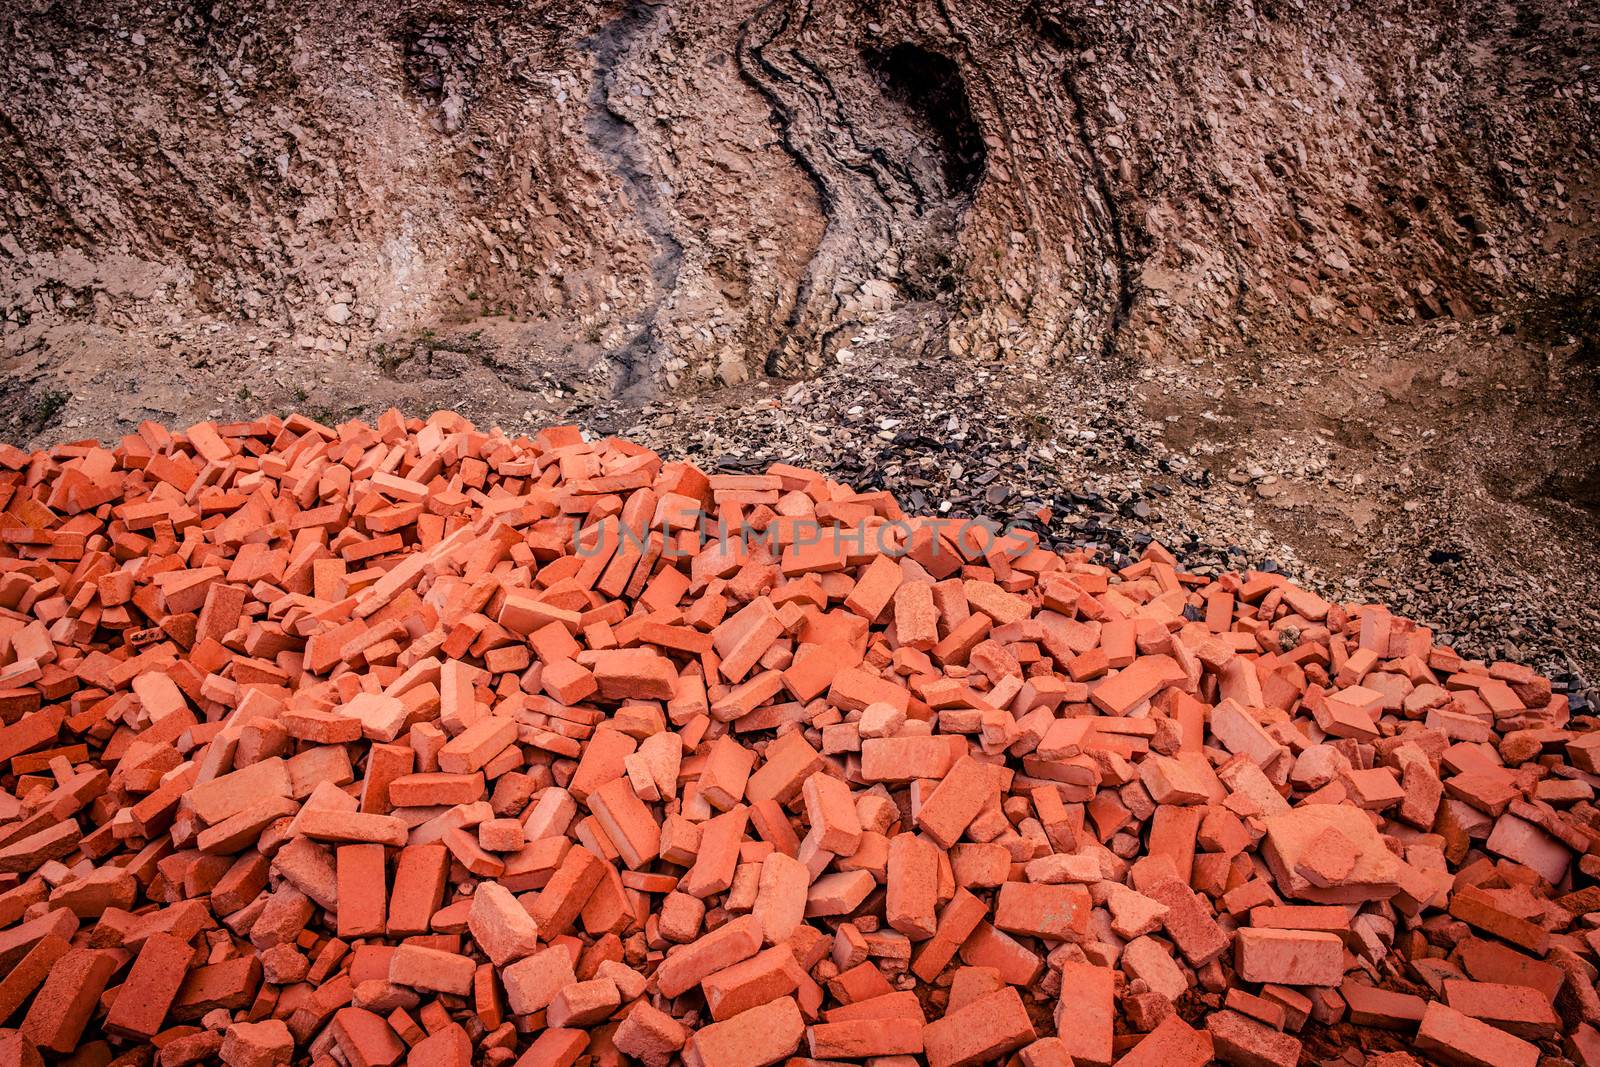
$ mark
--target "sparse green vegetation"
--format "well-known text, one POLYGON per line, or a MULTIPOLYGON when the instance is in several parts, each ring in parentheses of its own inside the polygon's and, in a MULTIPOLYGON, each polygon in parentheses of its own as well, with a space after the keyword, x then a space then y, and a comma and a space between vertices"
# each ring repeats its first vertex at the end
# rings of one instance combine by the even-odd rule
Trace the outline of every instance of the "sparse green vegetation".
POLYGON ((64 391, 51 389, 40 393, 34 405, 33 427, 35 433, 53 424, 71 399, 71 394, 64 391))
POLYGON ((381 374, 387 378, 393 379, 399 367, 405 360, 406 356, 398 348, 393 348, 384 342, 378 342, 373 347, 377 364, 381 374))

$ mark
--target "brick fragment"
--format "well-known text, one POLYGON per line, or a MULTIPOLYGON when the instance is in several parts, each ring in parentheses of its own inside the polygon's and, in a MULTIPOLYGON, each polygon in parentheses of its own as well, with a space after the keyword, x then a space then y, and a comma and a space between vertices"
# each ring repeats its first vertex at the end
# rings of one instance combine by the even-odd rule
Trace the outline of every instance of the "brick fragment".
POLYGON ((783 997, 723 1021, 710 1024, 695 1032, 684 1047, 683 1057, 687 1067, 765 1067, 788 1057, 798 1048, 806 1028, 798 1006, 793 997, 783 997))
POLYGON ((242 955, 224 961, 191 969, 180 987, 171 1010, 172 1017, 180 1021, 189 1021, 200 1018, 207 1012, 217 1008, 237 1009, 248 1005, 257 993, 262 979, 262 965, 260 959, 252 955, 242 955))
POLYGON ((917 1027, 887 1027, 879 1020, 867 1019, 819 1024, 808 1027, 806 1033, 807 1049, 813 1059, 858 1060, 868 1057, 918 1054, 923 1051, 923 1030, 917 1027))
POLYGON ((842 781, 819 770, 804 782, 802 791, 809 823, 821 848, 838 856, 852 856, 860 844, 862 828, 849 787, 842 781))
POLYGON ((1054 1010, 1054 1020, 1057 1033, 1074 1062, 1093 1067, 1107 1067, 1113 1060, 1115 977, 1112 969, 1091 964, 1066 962, 1061 967, 1061 991, 1054 1010))
POLYGON ((761 947, 763 936, 761 921, 753 916, 742 916, 703 936, 696 941, 671 952, 656 971, 656 982, 664 996, 675 997, 681 995, 709 975, 754 955, 761 947))
POLYGON ((913 834, 901 833, 890 840, 886 873, 887 893, 885 904, 886 918, 890 926, 914 940, 924 940, 933 936, 937 928, 936 912, 939 883, 939 854, 932 843, 913 834))
POLYGON ((229 1067, 274 1067, 291 1063, 295 1046, 294 1037, 281 1019, 269 1019, 261 1022, 233 1022, 224 1035, 219 1054, 221 1061, 229 1067))
POLYGON ((922 1040, 929 1067, 965 1067, 1001 1058, 1033 1041, 1037 1036, 1020 997, 1014 987, 1006 986, 928 1024, 922 1030, 922 1040))
POLYGON ((387 907, 386 862, 384 846, 377 844, 342 845, 336 852, 338 879, 337 926, 339 937, 347 939, 380 936, 385 932, 387 907))
POLYGON ((449 858, 448 850, 442 843, 409 846, 399 852, 390 899, 386 925, 389 936, 401 936, 421 934, 429 931, 433 914, 438 910, 444 894, 449 858))
POLYGON ((1000 888, 995 911, 994 925, 1003 930, 1056 941, 1076 940, 1087 933, 1092 902, 1088 891, 1081 886, 1007 882, 1000 888))
POLYGON ((1297 1067, 1300 1061, 1301 1041, 1235 1011, 1210 1012, 1205 1019, 1205 1029, 1211 1035, 1214 1058, 1237 1067, 1297 1067))
POLYGON ((1143 893, 1168 909, 1159 917, 1163 928, 1191 966, 1200 967, 1222 956, 1230 945, 1229 936, 1209 913, 1193 891, 1175 878, 1163 878, 1144 887, 1143 893))
POLYGON ((1531 1041, 1551 1039, 1557 1036, 1561 1024, 1550 1001, 1534 990, 1522 985, 1469 981, 1457 979, 1444 981, 1445 1002, 1451 1007, 1469 1016, 1531 1041))
POLYGON ((392 1067, 406 1057, 406 1046, 383 1018, 375 1013, 359 1007, 345 1007, 335 1013, 329 1031, 336 1045, 353 1067, 392 1067))
POLYGON ((988 766, 968 756, 958 760, 924 801, 917 817, 917 826, 941 847, 947 849, 953 846, 984 805, 996 792, 995 777, 988 766))
POLYGON ((87 948, 76 948, 64 955, 55 965, 36 994, 19 1028, 23 1036, 41 1049, 63 1054, 74 1052, 94 1012, 100 995, 117 968, 116 959, 109 953, 87 948))
POLYGON ((788 945, 779 945, 708 974, 700 983, 713 1020, 721 1021, 794 992, 803 974, 788 945))
POLYGON ((148 1040, 161 1031, 167 1014, 182 985, 195 954, 189 943, 169 934, 157 932, 146 938, 104 1022, 106 1031, 123 1037, 148 1040))
POLYGON ((775 850, 763 860, 752 913, 761 924, 766 943, 776 943, 789 940, 804 920, 810 881, 808 869, 798 861, 775 850))
POLYGON ((593 1026, 608 1019, 621 1003, 620 993, 614 982, 605 977, 568 984, 558 992, 547 1009, 547 1019, 550 1025, 565 1028, 581 1028, 593 1026))
POLYGON ((619 778, 601 787, 589 796, 589 805, 629 869, 638 870, 659 855, 660 831, 649 809, 640 799, 627 779, 619 778))
POLYGON ((558 945, 533 954, 511 964, 502 970, 501 976, 509 1006, 515 1014, 529 1014, 546 1009, 560 991, 576 981, 572 957, 566 948, 558 945))
POLYGON ((4 1023, 47 978, 58 961, 71 950, 71 944, 67 939, 56 934, 47 934, 32 945, 20 959, 0 981, 0 1023, 4 1023))
POLYGON ((1350 1020, 1359 1025, 1406 1031, 1412 1031, 1420 1022, 1427 1003, 1420 997, 1345 980, 1339 990, 1348 1007, 1350 1020))
POLYGON ((1244 928, 1236 932, 1235 949, 1235 968, 1246 981, 1275 983, 1287 985, 1338 985, 1342 979, 1344 949, 1342 941, 1332 934, 1312 931, 1244 928))
MULTIPOLYGON (((452 1023, 436 1030, 412 1045, 406 1059, 407 1067, 471 1067, 473 1049, 471 1039, 461 1025, 452 1023)), ((410 1040, 403 1032, 402 1040, 410 1040)))
POLYGON ((487 881, 479 884, 473 895, 468 918, 468 928, 475 942, 497 967, 503 967, 536 951, 538 944, 538 928, 532 917, 512 893, 496 882, 487 881))
POLYGON ((1440 1002, 1431 1002, 1427 1007, 1415 1037, 1415 1046, 1436 1061, 1456 1067, 1535 1067, 1540 1058, 1537 1046, 1466 1015, 1440 1002))
POLYGON ((1214 1058, 1213 1038, 1208 1031, 1194 1029, 1176 1015, 1170 1015, 1128 1053, 1116 1062, 1127 1067, 1202 1067, 1214 1058))
POLYGON ((471 958, 459 954, 414 944, 402 944, 392 953, 387 977, 391 983, 430 991, 464 996, 471 992, 476 968, 471 958))
POLYGON ((618 1050, 649 1067, 667 1067, 688 1039, 689 1033, 676 1019, 641 1000, 632 1007, 613 1035, 613 1043, 618 1050))

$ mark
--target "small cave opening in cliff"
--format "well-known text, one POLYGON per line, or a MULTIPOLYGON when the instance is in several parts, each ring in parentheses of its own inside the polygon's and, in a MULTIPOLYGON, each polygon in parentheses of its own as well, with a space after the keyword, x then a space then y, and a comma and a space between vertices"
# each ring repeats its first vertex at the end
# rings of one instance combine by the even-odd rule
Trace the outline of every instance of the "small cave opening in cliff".
POLYGON ((889 49, 868 51, 865 55, 868 65, 884 86, 885 93, 918 119, 939 157, 946 196, 970 201, 982 179, 986 164, 986 151, 979 127, 973 117, 964 81, 957 65, 947 57, 910 44, 899 44, 889 49))

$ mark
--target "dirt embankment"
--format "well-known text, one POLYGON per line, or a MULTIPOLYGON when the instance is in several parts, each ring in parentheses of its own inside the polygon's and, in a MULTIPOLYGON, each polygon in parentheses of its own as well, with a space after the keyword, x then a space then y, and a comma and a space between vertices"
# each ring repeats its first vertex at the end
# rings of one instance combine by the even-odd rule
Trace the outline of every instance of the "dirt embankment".
MULTIPOLYGON (((0 106, 0 328, 10 438, 44 441, 126 432, 145 416, 177 421, 302 407, 330 420, 387 406, 450 407, 512 427, 565 418, 654 429, 668 447, 717 449, 749 432, 748 450, 874 457, 867 475, 965 509, 990 491, 957 478, 901 483, 926 457, 961 458, 934 412, 988 413, 1007 506, 1044 501, 1098 479, 1128 495, 1127 532, 1242 546, 1236 565, 1273 560, 1448 618, 1465 598, 1483 615, 1482 645, 1505 640, 1529 656, 1600 666, 1587 623, 1596 606, 1594 388, 1595 123, 1600 94, 1596 16, 1582 3, 1291 3, 807 2, 247 4, 10 3, 4 6, 0 106), (867 400, 926 419, 927 450, 902 428, 856 424, 867 400), (803 378, 784 438, 761 438, 775 395, 803 378)), ((1100 521, 1050 531, 1114 543, 1100 521)))

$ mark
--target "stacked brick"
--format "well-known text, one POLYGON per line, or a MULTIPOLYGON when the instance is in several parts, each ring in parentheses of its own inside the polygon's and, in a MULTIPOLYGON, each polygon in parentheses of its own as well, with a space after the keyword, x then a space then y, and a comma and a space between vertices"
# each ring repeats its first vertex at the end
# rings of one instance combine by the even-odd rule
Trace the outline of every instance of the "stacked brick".
POLYGON ((111 449, 89 441, 0 459, 0 1063, 560 1067, 577 1063, 755 1067, 777 1063, 1105 1065, 1296 1065, 1310 1036, 1339 1027, 1352 1065, 1371 1047, 1468 1066, 1533 1067, 1542 1056, 1600 1065, 1595 963, 1600 947, 1600 734, 1577 730, 1563 695, 1526 668, 1465 660, 1381 606, 1331 604, 1271 573, 1189 576, 1160 545, 1120 569, 968 524, 905 517, 892 499, 781 464, 760 475, 709 475, 620 440, 588 441, 570 427, 512 439, 446 413, 411 421, 395 413, 330 429, 301 416, 172 432, 148 422, 111 449))

